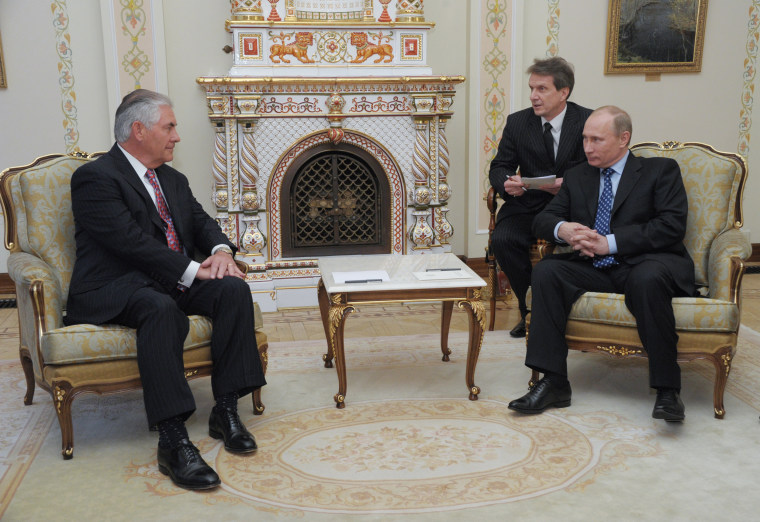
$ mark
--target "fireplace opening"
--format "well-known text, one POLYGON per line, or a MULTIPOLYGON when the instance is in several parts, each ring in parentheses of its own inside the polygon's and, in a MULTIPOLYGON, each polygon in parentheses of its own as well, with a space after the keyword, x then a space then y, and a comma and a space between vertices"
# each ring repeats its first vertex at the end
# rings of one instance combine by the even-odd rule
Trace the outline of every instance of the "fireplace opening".
POLYGON ((283 179, 283 205, 282 209, 283 257, 370 254, 390 253, 390 201, 389 186, 383 169, 377 160, 362 149, 348 145, 336 145, 329 144, 314 148, 294 161, 283 179))

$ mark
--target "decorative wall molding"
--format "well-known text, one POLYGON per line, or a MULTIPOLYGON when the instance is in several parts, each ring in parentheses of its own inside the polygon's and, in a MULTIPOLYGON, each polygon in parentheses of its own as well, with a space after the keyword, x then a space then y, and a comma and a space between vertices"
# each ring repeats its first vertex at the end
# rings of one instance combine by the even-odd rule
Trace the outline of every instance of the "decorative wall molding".
POLYGON ((737 152, 749 159, 750 134, 752 119, 753 98, 757 55, 760 42, 760 34, 757 30, 760 26, 760 0, 753 0, 748 15, 748 31, 746 48, 747 55, 744 61, 743 80, 739 127, 739 136, 737 152))
POLYGON ((51 6, 53 17, 53 26, 55 30, 56 48, 58 56, 59 83, 61 92, 61 106, 63 114, 64 141, 67 153, 78 149, 79 136, 77 116, 76 94, 74 90, 75 78, 73 67, 71 40, 71 35, 68 29, 69 23, 68 7, 65 0, 54 0, 51 6))
POLYGON ((548 8, 548 13, 547 28, 548 32, 546 57, 553 57, 558 55, 559 51, 559 18, 560 14, 559 3, 560 0, 547 0, 548 8))
POLYGON ((108 93, 110 122, 112 128, 114 114, 124 95, 138 88, 144 88, 168 94, 168 82, 163 25, 163 0, 100 0, 102 27, 104 36, 105 68, 108 93))
MULTIPOLYGON (((488 173, 491 160, 495 155, 507 117, 511 110, 510 102, 511 88, 511 70, 510 55, 511 51, 513 0, 481 0, 480 12, 482 16, 481 25, 485 29, 481 34, 479 62, 480 66, 480 115, 478 169, 480 176, 480 185, 482 193, 477 200, 482 201, 490 185, 488 173)), ((484 212, 478 212, 478 230, 487 231, 488 223, 488 215, 484 212)))

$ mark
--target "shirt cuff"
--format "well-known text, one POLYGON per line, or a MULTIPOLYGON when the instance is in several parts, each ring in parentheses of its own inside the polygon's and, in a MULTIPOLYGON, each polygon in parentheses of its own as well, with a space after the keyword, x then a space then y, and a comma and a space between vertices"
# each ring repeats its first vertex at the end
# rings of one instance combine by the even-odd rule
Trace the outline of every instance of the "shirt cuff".
POLYGON ((229 249, 231 250, 229 246, 226 244, 220 244, 215 246, 214 246, 211 251, 211 255, 214 255, 218 250, 222 248, 229 249))
POLYGON ((178 283, 181 287, 189 288, 192 284, 195 278, 200 267, 200 263, 195 261, 191 261, 178 283))
POLYGON ((606 236, 607 240, 609 249, 609 254, 616 254, 618 253, 615 236, 614 234, 609 234, 607 235, 606 236))
POLYGON ((561 239, 558 235, 559 229, 566 221, 562 221, 558 222, 554 229, 554 239, 560 243, 565 243, 565 241, 561 239))

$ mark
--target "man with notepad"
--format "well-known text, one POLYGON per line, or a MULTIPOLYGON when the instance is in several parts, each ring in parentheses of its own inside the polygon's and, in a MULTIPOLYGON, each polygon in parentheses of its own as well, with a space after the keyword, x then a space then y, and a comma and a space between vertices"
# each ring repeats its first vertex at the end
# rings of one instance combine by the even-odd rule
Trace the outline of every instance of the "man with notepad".
POLYGON ((521 319, 510 332, 511 337, 525 337, 526 295, 530 283, 532 267, 529 255, 530 247, 537 240, 531 231, 533 219, 558 192, 565 170, 585 161, 582 138, 582 130, 591 110, 567 101, 574 87, 574 73, 572 65, 559 56, 536 61, 528 69, 531 107, 509 115, 495 156, 491 163, 489 176, 491 184, 504 201, 499 211, 492 239, 494 255, 500 267, 504 272, 518 301, 521 319))

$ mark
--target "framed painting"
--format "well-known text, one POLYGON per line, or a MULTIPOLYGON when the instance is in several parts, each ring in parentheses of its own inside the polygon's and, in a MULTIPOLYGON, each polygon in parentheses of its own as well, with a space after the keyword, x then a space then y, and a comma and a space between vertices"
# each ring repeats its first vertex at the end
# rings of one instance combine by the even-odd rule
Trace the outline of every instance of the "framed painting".
POLYGON ((7 88, 7 82, 4 64, 3 52, 2 45, 2 41, 0 37, 0 88, 7 88))
POLYGON ((609 0, 608 26, 605 74, 628 73, 699 72, 701 68, 708 0, 609 0))

